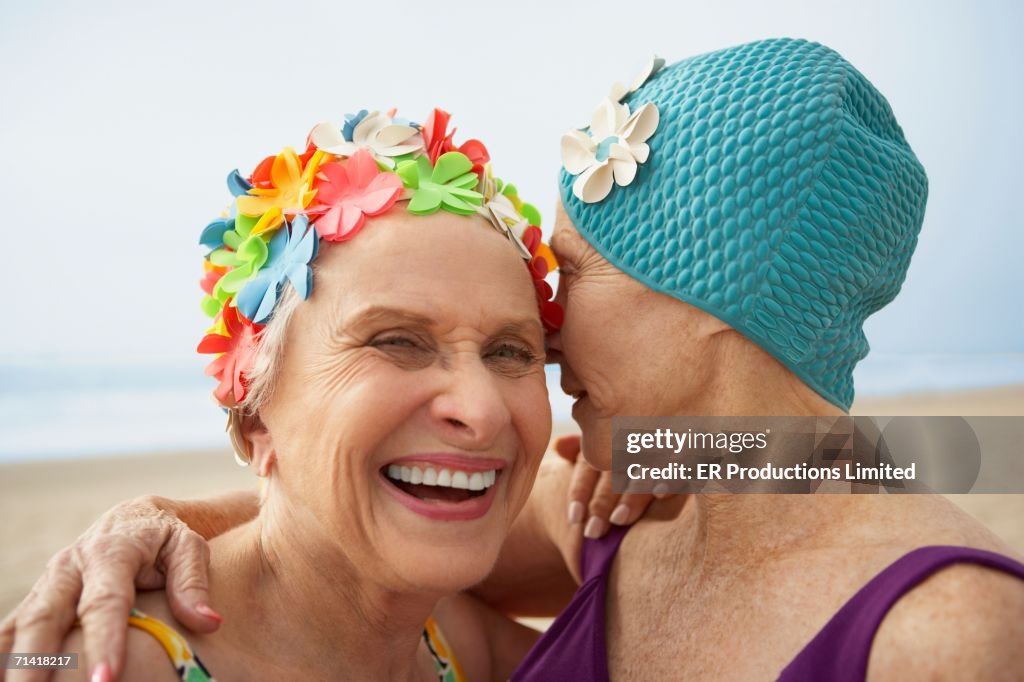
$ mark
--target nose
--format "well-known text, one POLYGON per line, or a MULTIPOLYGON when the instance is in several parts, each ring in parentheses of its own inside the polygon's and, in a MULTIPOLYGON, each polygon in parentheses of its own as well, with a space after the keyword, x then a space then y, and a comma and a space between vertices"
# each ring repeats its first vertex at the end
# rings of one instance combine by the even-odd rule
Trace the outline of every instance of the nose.
POLYGON ((431 416, 440 426, 444 439, 451 445, 468 450, 485 450, 491 447, 499 435, 511 422, 511 413, 498 383, 499 378, 487 368, 479 357, 466 355, 453 359, 448 369, 444 387, 434 398, 430 407, 431 416))

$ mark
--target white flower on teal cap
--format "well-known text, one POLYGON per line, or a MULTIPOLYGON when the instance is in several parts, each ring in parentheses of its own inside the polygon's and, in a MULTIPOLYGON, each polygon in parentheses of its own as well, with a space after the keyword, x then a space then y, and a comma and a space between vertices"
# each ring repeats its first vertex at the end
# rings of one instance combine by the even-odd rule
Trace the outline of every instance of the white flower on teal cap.
POLYGON ((648 102, 631 114, 628 105, 607 97, 597 108, 588 131, 573 130, 562 136, 561 145, 563 165, 568 173, 577 177, 573 185, 573 194, 584 203, 596 203, 607 197, 611 190, 613 182, 623 187, 633 182, 639 165, 647 161, 650 150, 646 142, 655 132, 659 123, 659 111, 653 103, 648 102))
POLYGON ((665 66, 665 60, 655 55, 643 68, 633 81, 628 87, 619 82, 614 83, 610 92, 609 97, 616 102, 620 102, 627 96, 638 90, 642 86, 665 66))

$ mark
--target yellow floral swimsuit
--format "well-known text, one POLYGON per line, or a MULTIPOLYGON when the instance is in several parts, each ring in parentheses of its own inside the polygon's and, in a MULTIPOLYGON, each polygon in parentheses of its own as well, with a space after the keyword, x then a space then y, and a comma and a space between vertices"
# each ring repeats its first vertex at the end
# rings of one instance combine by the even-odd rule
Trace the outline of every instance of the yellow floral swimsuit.
MULTIPOLYGON (((201 661, 194 653, 184 637, 164 622, 147 615, 133 608, 129 618, 129 625, 145 631, 154 637, 164 649, 183 682, 213 682, 214 678, 201 661)), ((433 618, 429 618, 424 628, 423 638, 434 661, 438 682, 465 682, 464 673, 433 618)))

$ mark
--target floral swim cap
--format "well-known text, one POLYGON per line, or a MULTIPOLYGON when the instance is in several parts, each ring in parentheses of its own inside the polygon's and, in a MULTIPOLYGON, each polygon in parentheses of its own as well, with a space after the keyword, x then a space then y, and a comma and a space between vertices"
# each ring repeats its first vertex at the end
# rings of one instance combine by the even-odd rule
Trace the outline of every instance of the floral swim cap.
POLYGON ((481 215, 519 251, 533 280, 542 323, 548 333, 561 327, 562 313, 545 278, 555 266, 554 254, 541 242, 540 212, 519 198, 515 187, 493 176, 487 147, 475 139, 456 146, 447 113, 435 108, 422 125, 396 118, 394 114, 364 111, 348 116, 341 127, 324 122, 313 129, 301 154, 287 147, 279 154, 266 157, 247 178, 233 170, 226 181, 234 200, 229 210, 204 228, 199 243, 209 249, 204 261, 202 308, 215 322, 198 346, 198 352, 218 355, 205 370, 219 382, 213 395, 225 409, 238 405, 247 395, 247 375, 254 365, 264 326, 270 320, 284 287, 291 285, 303 300, 312 292, 312 264, 321 241, 342 242, 354 238, 372 218, 394 209, 401 202, 411 214, 424 215, 443 210, 459 215, 481 215))

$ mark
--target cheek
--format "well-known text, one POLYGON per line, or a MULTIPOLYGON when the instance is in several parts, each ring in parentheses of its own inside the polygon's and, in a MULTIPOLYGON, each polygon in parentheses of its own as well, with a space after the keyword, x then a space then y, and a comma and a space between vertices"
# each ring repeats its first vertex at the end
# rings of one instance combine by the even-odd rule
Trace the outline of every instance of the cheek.
POLYGON ((303 390, 281 393, 288 413, 284 442, 293 453, 305 457, 315 454, 321 462, 320 466, 306 468, 305 476, 325 476, 325 470, 346 471, 363 467, 387 434, 397 429, 423 401, 424 382, 415 380, 416 374, 398 369, 383 363, 365 363, 356 369, 312 377, 303 390))
POLYGON ((509 403, 520 438, 528 454, 544 453, 551 431, 551 411, 544 372, 540 371, 535 377, 519 380, 520 386, 516 387, 509 399, 509 403))
POLYGON ((586 382, 599 376, 607 376, 609 368, 621 366, 623 361, 631 357, 630 350, 636 334, 634 317, 627 307, 618 306, 614 298, 601 294, 600 285, 580 284, 567 298, 566 323, 561 332, 563 350, 571 367, 582 381, 586 382))
POLYGON ((575 368, 577 362, 582 363, 602 350, 600 342, 601 335, 596 332, 607 324, 608 315, 600 304, 600 299, 593 287, 578 285, 570 291, 565 303, 565 313, 566 323, 561 331, 563 342, 568 348, 568 353, 577 356, 568 358, 575 368))
POLYGON ((507 394, 507 403, 512 414, 512 423, 519 441, 523 457, 521 464, 522 477, 517 481, 520 488, 513 503, 517 505, 516 510, 523 504, 528 495, 551 435, 551 411, 544 374, 540 373, 537 377, 517 380, 516 385, 507 394))

